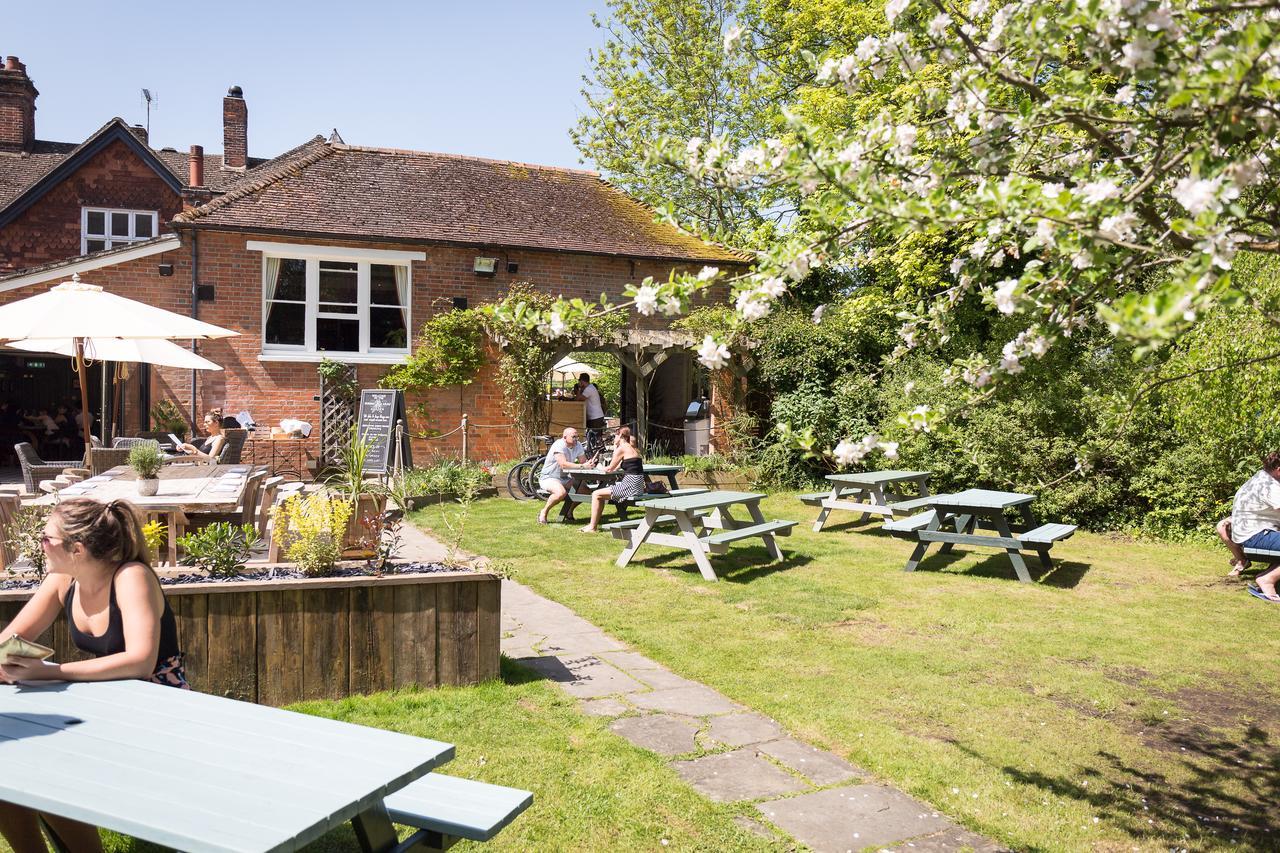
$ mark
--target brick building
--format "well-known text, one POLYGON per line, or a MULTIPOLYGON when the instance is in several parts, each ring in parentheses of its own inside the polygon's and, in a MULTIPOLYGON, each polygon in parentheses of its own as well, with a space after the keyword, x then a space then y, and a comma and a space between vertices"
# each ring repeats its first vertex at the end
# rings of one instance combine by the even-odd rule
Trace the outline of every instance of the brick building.
MULTIPOLYGON (((316 364, 324 357, 355 364, 366 388, 408 352, 423 321, 437 311, 499 299, 515 281, 571 297, 619 296, 626 283, 683 269, 741 264, 743 257, 654 221, 653 213, 591 172, 440 154, 351 146, 317 137, 269 161, 247 157, 247 105, 237 87, 224 100, 224 155, 153 151, 144 136, 115 118, 79 146, 38 141, 33 131, 35 89, 20 62, 10 57, 0 75, 0 303, 30 296, 75 273, 115 292, 239 331, 241 337, 200 343, 200 353, 224 367, 224 372, 203 374, 165 369, 138 372, 125 388, 130 404, 123 429, 135 428, 148 400, 172 398, 185 409, 249 410, 260 425, 292 416, 318 424, 316 364), (496 258, 493 272, 477 272, 477 258, 496 258), (129 234, 113 234, 113 220, 129 234)), ((436 425, 449 430, 464 412, 485 428, 472 435, 473 457, 500 459, 514 455, 514 434, 503 425, 499 391, 489 369, 472 385, 436 390, 426 402, 436 425)), ((696 382, 689 357, 681 352, 666 360, 651 382, 654 421, 678 420, 696 382)), ((6 382, 0 360, 0 398, 20 394, 19 385, 41 384, 24 365, 6 382)), ((446 441, 414 448, 418 455, 457 450, 446 441)), ((56 360, 0 356, 46 366, 56 360)))

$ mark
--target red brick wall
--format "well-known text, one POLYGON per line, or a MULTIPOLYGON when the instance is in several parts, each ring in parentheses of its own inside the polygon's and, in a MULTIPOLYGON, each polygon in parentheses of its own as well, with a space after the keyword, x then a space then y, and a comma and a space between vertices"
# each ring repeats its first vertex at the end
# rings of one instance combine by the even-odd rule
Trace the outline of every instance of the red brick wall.
POLYGON ((114 141, 6 226, 0 229, 0 273, 15 271, 77 256, 81 254, 81 208, 85 206, 159 211, 159 229, 164 232, 164 224, 182 210, 182 200, 155 171, 141 161, 133 151, 119 141, 114 141))
MULTIPOLYGON (((215 287, 215 302, 200 302, 199 318, 243 333, 240 337, 199 343, 199 353, 225 368, 222 372, 202 372, 198 378, 197 412, 220 406, 230 415, 247 408, 264 430, 285 417, 298 417, 319 427, 317 363, 261 361, 261 253, 245 249, 247 239, 335 246, 334 241, 308 241, 292 238, 201 231, 198 236, 199 280, 215 287)), ((624 285, 650 275, 666 279, 670 264, 636 261, 615 258, 517 250, 497 252, 455 247, 395 244, 348 244, 371 248, 425 251, 428 259, 412 263, 412 320, 415 335, 422 322, 436 310, 450 310, 452 297, 465 295, 472 307, 502 297, 513 282, 526 281, 552 293, 596 299, 602 291, 619 298, 624 285), (497 276, 479 277, 472 271, 473 259, 480 254, 503 257, 497 276), (520 265, 516 275, 505 273, 507 259, 520 265)), ((457 427, 464 410, 474 425, 468 447, 470 459, 504 460, 519 455, 514 434, 502 412, 501 393, 490 364, 471 385, 435 390, 409 402, 411 407, 424 402, 431 417, 425 422, 413 417, 416 425, 447 432, 457 427)), ((192 232, 183 231, 183 249, 86 273, 81 278, 126 296, 184 314, 190 313, 192 232), (174 263, 174 276, 160 278, 155 269, 159 263, 174 263)), ((158 369, 154 372, 153 401, 169 396, 189 411, 190 371, 158 369)), ((437 455, 457 455, 461 449, 460 434, 441 440, 415 440, 414 460, 420 462, 437 455)), ((358 374, 362 387, 374 387, 388 365, 359 365, 358 374)), ((0 294, 0 303, 35 294, 55 281, 0 294)), ((136 394, 129 395, 130 423, 136 423, 136 394)), ((646 325, 662 325, 660 320, 646 318, 646 325)))

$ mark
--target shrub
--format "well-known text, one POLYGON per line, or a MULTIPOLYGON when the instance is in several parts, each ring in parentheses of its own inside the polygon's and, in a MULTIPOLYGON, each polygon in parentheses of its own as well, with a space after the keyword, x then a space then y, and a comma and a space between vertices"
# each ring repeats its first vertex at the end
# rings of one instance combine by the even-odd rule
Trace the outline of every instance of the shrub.
POLYGON ((442 459, 424 467, 407 469, 399 475, 400 482, 393 487, 407 497, 442 494, 461 495, 465 493, 474 494, 492 483, 492 475, 490 467, 468 461, 455 459, 442 459))
POLYGON ((153 560, 157 559, 167 539, 167 525, 159 519, 153 519, 143 524, 142 529, 145 542, 153 560))
POLYGON ((253 525, 247 524, 237 526, 227 522, 214 522, 197 531, 183 536, 177 542, 184 552, 181 563, 202 569, 215 577, 230 577, 239 573, 254 548, 258 545, 260 540, 253 525))
POLYGON ((41 541, 52 506, 23 506, 17 511, 9 526, 8 546, 16 552, 19 558, 26 558, 38 580, 43 579, 46 569, 46 558, 41 541))
POLYGON ((154 479, 162 469, 165 463, 165 458, 158 445, 150 442, 146 442, 135 445, 130 451, 128 457, 128 465, 137 475, 141 479, 154 479))
POLYGON ((273 509, 275 520, 273 536, 289 561, 296 563, 305 574, 312 576, 323 576, 331 573, 341 556, 343 537, 353 509, 352 504, 344 498, 331 496, 321 492, 305 496, 292 496, 273 509))
POLYGON ((152 407, 150 413, 151 422, 156 429, 166 432, 171 432, 180 438, 185 438, 187 433, 187 421, 181 409, 174 400, 158 400, 152 407))

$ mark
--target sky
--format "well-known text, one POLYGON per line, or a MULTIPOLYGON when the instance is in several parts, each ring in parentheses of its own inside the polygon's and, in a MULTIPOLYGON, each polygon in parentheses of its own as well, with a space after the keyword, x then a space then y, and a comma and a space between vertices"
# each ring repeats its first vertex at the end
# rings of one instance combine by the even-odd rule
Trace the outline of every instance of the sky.
POLYGON ((590 50, 602 43, 601 31, 592 26, 591 11, 604 12, 604 0, 420 0, 416 2, 293 2, 142 3, 111 7, 75 0, 52 3, 6 3, 0 53, 21 58, 37 89, 36 138, 78 143, 115 115, 139 125, 147 119, 140 89, 149 88, 157 100, 151 115, 151 145, 185 150, 200 143, 209 154, 222 151, 221 101, 230 85, 241 85, 249 109, 248 140, 250 156, 272 157, 319 133, 327 136, 335 127, 346 143, 472 155, 558 166, 582 165, 568 134, 582 108, 581 88, 590 50))

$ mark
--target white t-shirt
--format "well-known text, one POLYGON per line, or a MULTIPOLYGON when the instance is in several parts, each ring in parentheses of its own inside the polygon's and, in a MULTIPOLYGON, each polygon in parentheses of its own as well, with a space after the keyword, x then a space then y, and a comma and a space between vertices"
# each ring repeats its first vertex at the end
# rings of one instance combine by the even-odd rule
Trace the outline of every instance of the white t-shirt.
POLYGON ((1264 470, 1257 473, 1238 490, 1235 496, 1231 516, 1231 538, 1239 545, 1258 533, 1265 530, 1280 530, 1280 482, 1264 470))
POLYGON ((545 459, 540 479, 553 478, 564 482, 568 480, 556 458, 557 453, 563 454, 566 461, 572 463, 580 461, 585 456, 585 449, 582 443, 578 442, 571 449, 563 437, 553 443, 545 459))
POLYGON ((604 412, 599 392, 594 384, 589 384, 580 392, 585 401, 586 417, 589 421, 604 418, 604 412))

